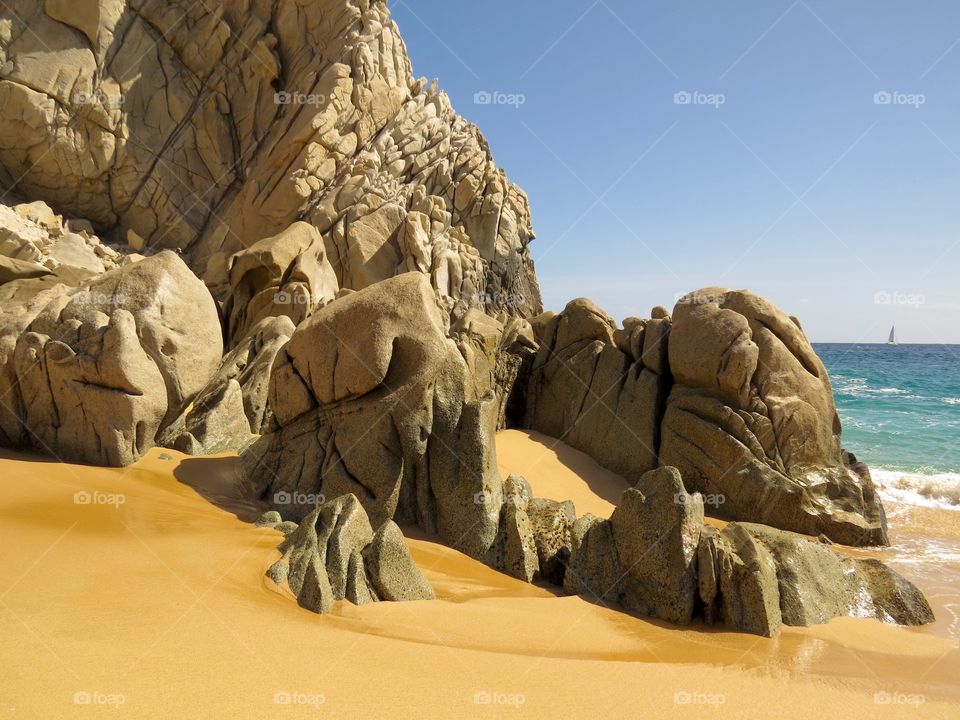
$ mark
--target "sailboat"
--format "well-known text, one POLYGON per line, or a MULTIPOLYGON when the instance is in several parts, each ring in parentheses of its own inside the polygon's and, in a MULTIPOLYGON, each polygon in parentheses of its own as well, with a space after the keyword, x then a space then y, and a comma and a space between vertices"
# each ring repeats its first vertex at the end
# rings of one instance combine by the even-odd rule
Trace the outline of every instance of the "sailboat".
POLYGON ((889 345, 897 345, 895 334, 895 325, 891 329, 887 343, 889 345))

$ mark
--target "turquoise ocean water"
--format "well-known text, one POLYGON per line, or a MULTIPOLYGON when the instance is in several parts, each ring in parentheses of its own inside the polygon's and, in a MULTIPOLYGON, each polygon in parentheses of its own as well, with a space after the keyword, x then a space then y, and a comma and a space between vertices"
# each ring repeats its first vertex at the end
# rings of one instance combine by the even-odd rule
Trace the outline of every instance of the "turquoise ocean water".
POLYGON ((933 504, 960 509, 960 345, 938 345, 814 344, 815 349, 829 371, 843 428, 843 446, 869 465, 884 497, 918 504, 933 504))

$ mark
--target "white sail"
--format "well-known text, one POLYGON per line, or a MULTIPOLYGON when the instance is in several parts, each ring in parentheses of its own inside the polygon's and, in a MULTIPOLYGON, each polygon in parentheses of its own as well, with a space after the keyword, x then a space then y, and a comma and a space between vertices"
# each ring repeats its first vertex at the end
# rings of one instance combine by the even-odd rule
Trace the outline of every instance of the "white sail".
POLYGON ((898 344, 896 343, 895 332, 895 327, 894 325, 891 329, 888 340, 888 344, 893 345, 898 344))

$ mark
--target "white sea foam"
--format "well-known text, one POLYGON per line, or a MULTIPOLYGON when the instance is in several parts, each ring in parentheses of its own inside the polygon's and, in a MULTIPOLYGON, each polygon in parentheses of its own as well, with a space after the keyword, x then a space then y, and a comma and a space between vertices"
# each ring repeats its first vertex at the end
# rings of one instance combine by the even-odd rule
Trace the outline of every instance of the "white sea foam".
POLYGON ((960 473, 930 473, 908 472, 878 468, 871 468, 871 475, 884 499, 913 505, 946 508, 960 511, 960 473))

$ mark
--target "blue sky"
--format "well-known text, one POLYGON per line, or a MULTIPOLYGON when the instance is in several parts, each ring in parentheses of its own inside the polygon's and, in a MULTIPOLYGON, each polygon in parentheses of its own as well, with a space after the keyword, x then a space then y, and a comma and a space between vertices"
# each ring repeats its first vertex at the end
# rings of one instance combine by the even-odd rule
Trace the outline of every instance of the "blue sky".
POLYGON ((814 342, 881 342, 895 322, 902 342, 960 342, 960 4, 951 0, 741 0, 737 2, 658 0, 513 0, 390 0, 389 7, 405 38, 416 76, 437 77, 459 112, 483 129, 499 165, 529 194, 537 238, 532 247, 546 306, 557 311, 572 297, 590 296, 616 318, 648 314, 653 304, 671 306, 679 293, 710 285, 752 289, 799 317, 814 342))

